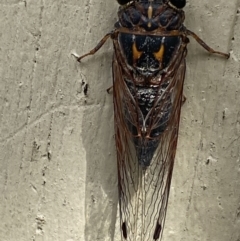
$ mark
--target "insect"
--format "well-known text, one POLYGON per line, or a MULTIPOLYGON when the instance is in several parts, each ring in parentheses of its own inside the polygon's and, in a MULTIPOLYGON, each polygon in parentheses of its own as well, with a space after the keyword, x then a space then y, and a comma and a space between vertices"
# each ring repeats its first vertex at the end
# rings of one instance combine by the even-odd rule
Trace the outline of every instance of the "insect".
POLYGON ((183 24, 185 16, 183 10, 186 0, 117 0, 120 5, 118 12, 118 20, 115 24, 115 29, 106 34, 96 47, 86 54, 79 57, 75 55, 79 62, 87 56, 95 54, 110 37, 113 42, 114 51, 112 64, 113 76, 113 92, 116 146, 117 154, 120 218, 121 238, 125 241, 153 241, 160 240, 163 233, 175 156, 177 144, 181 106, 184 101, 183 88, 186 66, 185 59, 187 52, 188 36, 192 37, 204 48, 209 52, 228 58, 230 55, 213 50, 194 33, 187 29, 183 24))

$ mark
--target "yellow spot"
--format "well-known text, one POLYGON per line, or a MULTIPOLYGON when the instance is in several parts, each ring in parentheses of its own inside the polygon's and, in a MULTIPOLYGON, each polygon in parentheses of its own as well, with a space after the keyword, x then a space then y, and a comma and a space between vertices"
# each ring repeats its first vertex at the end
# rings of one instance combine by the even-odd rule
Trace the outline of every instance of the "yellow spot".
POLYGON ((159 51, 154 53, 155 58, 161 63, 162 63, 164 52, 165 48, 163 43, 161 43, 161 47, 160 47, 159 51))
POLYGON ((137 48, 136 43, 134 42, 132 47, 133 55, 133 60, 134 62, 140 58, 142 54, 142 51, 138 51, 137 48))
POLYGON ((151 5, 150 5, 148 9, 148 18, 151 19, 152 19, 153 11, 153 9, 151 5))
POLYGON ((150 20, 152 19, 153 13, 153 9, 151 3, 150 4, 148 8, 148 20, 149 18, 148 26, 150 29, 151 25, 151 21, 150 20))

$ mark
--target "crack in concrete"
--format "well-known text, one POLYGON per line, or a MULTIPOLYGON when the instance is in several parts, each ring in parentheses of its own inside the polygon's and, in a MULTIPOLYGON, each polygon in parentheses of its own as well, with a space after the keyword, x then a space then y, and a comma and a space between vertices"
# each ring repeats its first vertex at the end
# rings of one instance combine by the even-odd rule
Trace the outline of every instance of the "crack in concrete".
MULTIPOLYGON (((2 139, 0 139, 0 143, 3 143, 11 140, 15 136, 22 131, 28 126, 28 127, 32 127, 34 124, 38 123, 47 115, 51 113, 54 113, 55 111, 59 111, 65 108, 71 109, 71 110, 76 108, 85 108, 85 106, 80 106, 77 104, 75 105, 69 105, 71 106, 65 105, 61 105, 55 106, 55 108, 50 110, 46 110, 46 112, 44 112, 40 115, 34 120, 30 121, 27 123, 26 123, 19 128, 17 129, 9 135, 2 139)), ((95 105, 93 106, 97 106, 99 105, 95 105)), ((25 138, 24 139, 25 141, 25 138)))
POLYGON ((231 31, 229 37, 229 48, 231 53, 232 49, 232 46, 235 39, 235 37, 234 37, 236 32, 238 32, 237 28, 236 30, 236 25, 237 25, 240 13, 240 0, 237 0, 236 3, 235 9, 237 9, 235 13, 231 27, 231 31))
MULTIPOLYGON (((86 6, 87 8, 85 12, 86 16, 86 29, 88 29, 89 25, 89 20, 91 5, 91 0, 87 0, 86 6)), ((84 46, 86 45, 86 40, 88 40, 88 39, 87 35, 89 34, 85 34, 84 37, 83 48, 84 50, 84 46)))
MULTIPOLYGON (((37 64, 36 58, 37 60, 37 54, 40 47, 40 45, 39 43, 41 39, 42 25, 43 16, 44 2, 45 1, 41 0, 41 9, 39 17, 40 24, 39 31, 40 33, 37 38, 36 42, 36 46, 37 46, 35 49, 34 62, 32 70, 32 76, 30 86, 29 103, 27 107, 27 119, 26 124, 17 130, 14 134, 17 134, 21 129, 25 130, 25 133, 23 139, 23 145, 21 154, 22 154, 21 160, 20 163, 20 171, 22 168, 22 163, 24 162, 24 158, 26 150, 26 140, 30 122, 31 113, 31 109, 33 92, 33 84, 35 77, 35 76, 37 64)), ((0 140, 0 143, 4 141, 6 141, 6 139, 11 139, 12 133, 11 135, 3 140, 0 140)))
POLYGON ((47 157, 50 162, 52 156, 51 151, 51 136, 53 121, 53 114, 52 112, 51 117, 49 131, 48 137, 47 140, 47 157))

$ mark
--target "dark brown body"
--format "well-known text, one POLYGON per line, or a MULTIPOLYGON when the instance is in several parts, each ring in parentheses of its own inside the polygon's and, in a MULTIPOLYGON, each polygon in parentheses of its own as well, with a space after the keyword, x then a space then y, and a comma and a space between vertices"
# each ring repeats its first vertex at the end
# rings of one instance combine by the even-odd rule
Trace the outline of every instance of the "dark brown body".
POLYGON ((92 51, 78 58, 78 62, 84 57, 95 53, 105 42, 108 38, 112 38, 114 47, 113 66, 113 93, 118 171, 120 218, 122 240, 133 241, 152 241, 161 239, 166 215, 170 187, 177 145, 180 115, 183 98, 183 87, 186 67, 185 58, 187 53, 188 35, 193 37, 206 49, 210 52, 219 54, 225 57, 230 55, 215 51, 209 47, 196 35, 184 27, 183 22, 185 17, 183 12, 180 8, 184 7, 186 1, 167 1, 161 0, 137 1, 117 0, 121 5, 118 12, 119 21, 115 25, 115 29, 106 35, 92 51))

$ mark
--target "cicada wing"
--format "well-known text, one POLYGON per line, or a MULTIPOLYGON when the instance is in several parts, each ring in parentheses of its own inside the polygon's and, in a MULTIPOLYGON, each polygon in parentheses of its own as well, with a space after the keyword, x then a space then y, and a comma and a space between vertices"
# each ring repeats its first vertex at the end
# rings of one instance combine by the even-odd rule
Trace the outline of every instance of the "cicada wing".
MULTIPOLYGON (((113 74, 114 82, 113 86, 114 94, 114 106, 115 128, 115 134, 117 154, 118 172, 119 203, 120 209, 120 219, 122 240, 136 240, 135 235, 137 232, 137 222, 138 209, 139 205, 137 205, 139 198, 136 196, 139 189, 140 168, 137 161, 131 134, 126 126, 125 111, 131 111, 126 109, 127 107, 126 103, 131 103, 131 95, 122 77, 122 69, 120 63, 118 63, 116 56, 114 56, 113 63, 113 74)), ((135 106, 129 105, 133 108, 135 106)))
POLYGON ((158 138, 158 146, 155 151, 150 165, 146 167, 140 165, 133 138, 133 132, 129 130, 129 122, 137 128, 140 126, 137 122, 141 113, 138 105, 124 80, 126 66, 121 62, 117 56, 116 49, 113 61, 113 79, 114 109, 116 140, 118 171, 119 203, 120 211, 120 221, 122 240, 126 241, 152 241, 161 239, 166 215, 169 194, 172 175, 177 144, 182 96, 183 85, 185 74, 185 58, 186 50, 182 49, 179 53, 179 55, 169 71, 171 73, 164 81, 168 82, 168 87, 164 89, 164 93, 156 98, 154 107, 149 113, 148 117, 153 129, 158 127, 162 109, 166 110, 170 100, 171 104, 170 112, 164 131, 158 138))

